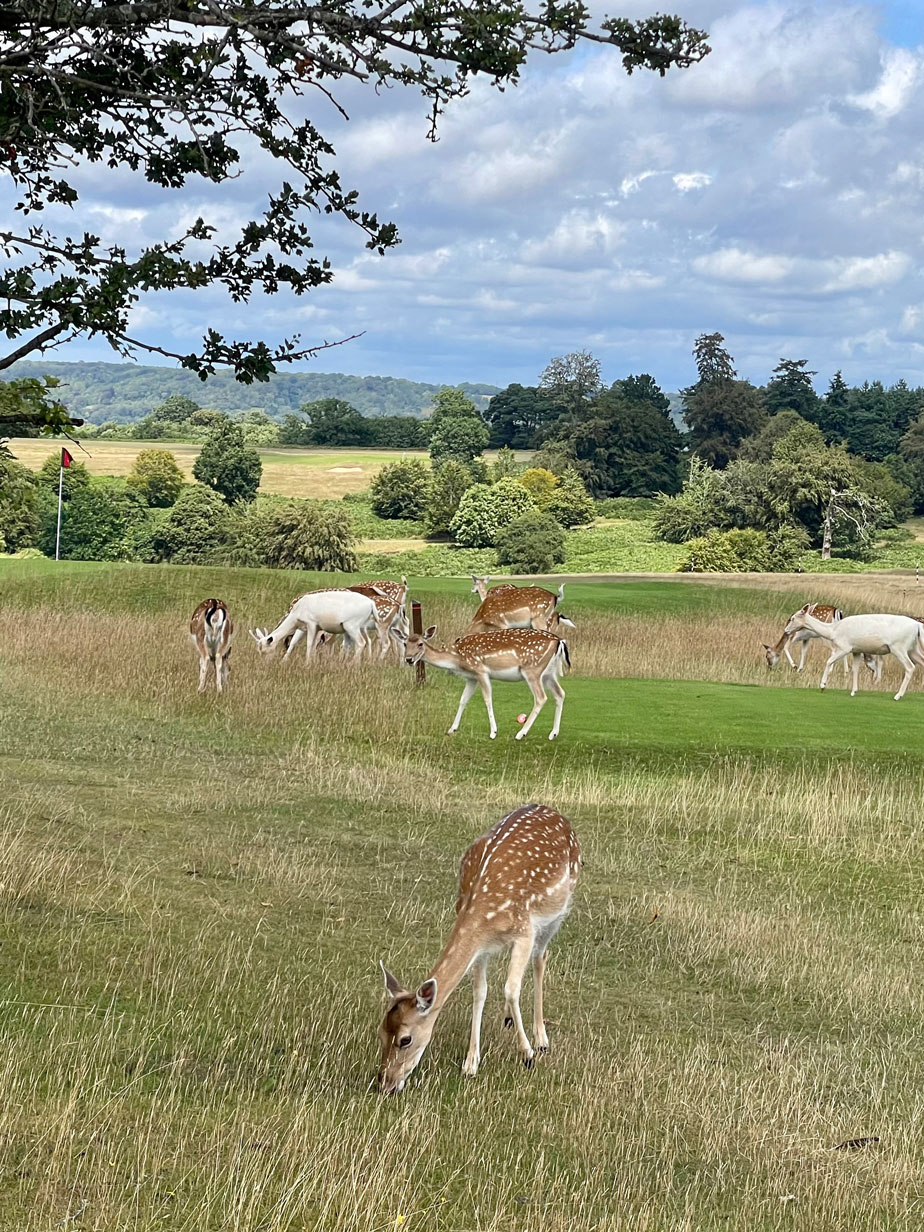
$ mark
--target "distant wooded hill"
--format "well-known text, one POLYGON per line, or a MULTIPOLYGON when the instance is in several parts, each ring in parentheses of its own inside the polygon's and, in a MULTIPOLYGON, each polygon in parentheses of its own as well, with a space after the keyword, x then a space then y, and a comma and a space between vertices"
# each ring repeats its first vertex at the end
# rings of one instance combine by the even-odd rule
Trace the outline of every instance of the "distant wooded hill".
MULTIPOLYGON (((404 415, 422 416, 432 403, 433 395, 444 386, 382 376, 360 377, 336 373, 296 372, 276 374, 267 382, 245 386, 226 373, 218 374, 203 383, 191 372, 163 367, 98 362, 24 361, 11 366, 3 375, 7 379, 53 375, 63 382, 58 394, 73 415, 97 424, 107 421, 132 422, 143 418, 171 394, 183 394, 206 408, 230 413, 259 408, 276 420, 299 409, 304 403, 326 398, 339 398, 350 403, 365 416, 404 415)), ((482 384, 461 383, 461 387, 483 412, 498 387, 482 384)))

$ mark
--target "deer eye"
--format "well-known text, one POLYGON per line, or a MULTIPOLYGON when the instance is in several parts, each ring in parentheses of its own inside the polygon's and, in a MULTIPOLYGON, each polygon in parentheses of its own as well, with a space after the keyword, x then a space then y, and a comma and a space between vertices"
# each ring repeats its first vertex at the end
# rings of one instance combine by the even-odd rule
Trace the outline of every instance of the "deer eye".
POLYGON ((412 1040, 412 1035, 407 1035, 398 1040, 398 1047, 402 1049, 407 1047, 411 1044, 412 1040))

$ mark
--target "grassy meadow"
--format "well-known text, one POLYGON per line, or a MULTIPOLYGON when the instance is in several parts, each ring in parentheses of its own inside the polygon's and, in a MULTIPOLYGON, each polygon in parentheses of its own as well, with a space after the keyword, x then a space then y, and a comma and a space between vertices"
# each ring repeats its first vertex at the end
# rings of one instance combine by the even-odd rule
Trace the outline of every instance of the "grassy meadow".
MULTIPOLYGON (((816 688, 825 654, 814 645, 804 674, 766 671, 760 641, 775 641, 786 615, 808 599, 921 614, 914 583, 898 578, 677 579, 569 582, 563 610, 575 621, 561 739, 550 745, 551 702, 523 743, 513 740, 526 686, 497 684, 498 741, 490 743, 482 700, 473 698, 457 737, 446 736, 461 686, 435 670, 422 690, 406 668, 260 660, 246 627, 274 623, 315 577, 283 572, 0 560, 0 908, 4 993, 0 1003, 0 1229, 484 1232, 919 1229, 924 1158, 924 993, 916 972, 924 933, 924 693, 920 679, 894 704, 895 668, 850 700, 838 673, 824 696, 816 688), (458 859, 466 845, 512 807, 534 799, 554 805, 574 821, 586 861, 573 912, 552 948, 545 994, 552 1048, 531 1073, 519 1066, 510 1034, 501 1030, 503 967, 492 965, 479 1077, 463 1079, 470 1001, 465 983, 443 1015, 430 1050, 402 1097, 383 1100, 370 1091, 382 1003, 378 959, 412 982, 425 976, 450 926, 458 859), (228 694, 199 696, 186 623, 196 601, 213 592, 227 599, 238 626, 228 694), (837 1151, 838 1143, 874 1136, 879 1143, 837 1151)), ((447 642, 462 632, 476 602, 462 581, 427 577, 411 588, 447 642)))
MULTIPOLYGON (((379 471, 387 464, 401 457, 401 451, 387 450, 278 448, 259 448, 263 469, 260 492, 300 498, 337 499, 366 489, 379 471)), ((200 451, 200 445, 157 441, 115 441, 90 439, 86 443, 86 452, 75 451, 75 455, 93 475, 126 476, 139 452, 145 449, 167 449, 173 454, 187 479, 192 481, 192 466, 200 451)), ((47 458, 60 450, 61 441, 49 438, 17 438, 10 443, 17 460, 36 471, 47 458)), ((427 451, 406 451, 408 456, 428 457, 427 451)))

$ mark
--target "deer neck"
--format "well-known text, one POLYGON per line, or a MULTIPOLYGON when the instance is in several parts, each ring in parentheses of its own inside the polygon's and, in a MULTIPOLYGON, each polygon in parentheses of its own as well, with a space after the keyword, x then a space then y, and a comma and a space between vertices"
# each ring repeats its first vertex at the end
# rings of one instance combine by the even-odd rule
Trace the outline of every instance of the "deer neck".
POLYGON ((457 653, 447 649, 434 647, 427 645, 425 649, 424 658, 427 663, 433 666, 456 672, 465 671, 469 665, 457 653))
POLYGON ((442 1009, 466 974, 483 947, 479 931, 467 917, 467 912, 464 908, 458 915, 446 944, 429 975, 437 980, 436 1010, 442 1009))
POLYGON ((829 637, 832 632, 832 625, 817 618, 809 613, 803 613, 803 620, 807 628, 823 637, 829 637))

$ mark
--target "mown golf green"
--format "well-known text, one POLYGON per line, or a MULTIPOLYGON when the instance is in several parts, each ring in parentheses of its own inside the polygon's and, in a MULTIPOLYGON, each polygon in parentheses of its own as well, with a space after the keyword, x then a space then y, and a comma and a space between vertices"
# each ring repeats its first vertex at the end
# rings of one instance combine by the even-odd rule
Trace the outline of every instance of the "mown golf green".
MULTIPOLYGON (((352 668, 323 653, 313 665, 260 659, 246 629, 278 622, 293 597, 331 575, 0 561, 0 958, 5 978, 0 1010, 0 1229, 504 1230, 918 1229, 924 1161, 921 1014, 924 704, 921 680, 896 704, 894 667, 851 700, 837 671, 826 695, 816 690, 825 652, 814 645, 805 672, 767 671, 760 642, 776 641, 786 614, 810 598, 862 610, 881 597, 896 611, 914 606, 885 583, 784 579, 761 587, 672 580, 566 584, 572 660, 560 740, 550 744, 551 703, 524 742, 513 738, 530 697, 524 684, 495 685, 499 738, 489 742, 482 699, 474 697, 457 736, 446 735, 462 686, 432 669, 422 689, 398 662, 352 668), (384 1100, 371 1091, 382 997, 379 958, 410 983, 426 976, 452 921, 458 860, 468 843, 513 807, 536 799, 572 818, 586 861, 573 912, 551 949, 545 996, 552 1052, 525 1072, 501 1023, 503 965, 492 965, 479 1077, 463 1079, 470 993, 463 983, 403 1096, 384 1100), (230 691, 196 695, 197 667, 185 628, 195 603, 212 593, 227 599, 237 625, 230 691)), ((412 594, 449 644, 478 603, 463 580, 412 579, 412 594)))

